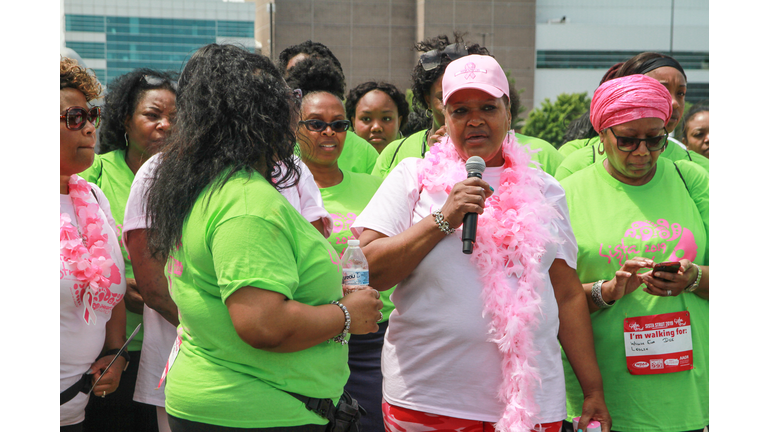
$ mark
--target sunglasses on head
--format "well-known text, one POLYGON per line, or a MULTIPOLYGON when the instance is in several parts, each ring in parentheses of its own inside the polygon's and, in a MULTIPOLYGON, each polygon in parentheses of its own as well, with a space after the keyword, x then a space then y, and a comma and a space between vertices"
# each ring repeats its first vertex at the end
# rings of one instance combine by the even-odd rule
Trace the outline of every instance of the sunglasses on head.
POLYGON ((65 120, 67 129, 74 131, 81 130, 86 125, 86 121, 91 122, 94 126, 94 128, 98 128, 100 124, 100 117, 101 115, 99 107, 94 107, 89 110, 78 106, 67 107, 65 114, 60 115, 60 120, 65 120))
POLYGON ((466 47, 463 44, 455 43, 445 47, 443 50, 435 49, 427 52, 420 56, 420 63, 425 71, 430 71, 440 66, 442 59, 442 54, 444 54, 452 61, 468 55, 466 47))
POLYGON ((333 131, 338 133, 347 131, 351 125, 351 122, 348 120, 339 120, 328 123, 316 119, 311 120, 301 121, 298 123, 305 126, 308 130, 316 132, 321 132, 325 130, 329 125, 333 131))
POLYGON ((175 92, 178 91, 178 85, 177 81, 168 80, 168 79, 150 75, 143 75, 143 79, 145 83, 151 86, 160 86, 165 83, 169 83, 169 84, 175 92))
POLYGON ((639 146, 641 142, 645 141, 648 151, 657 151, 663 148, 667 144, 668 132, 664 128, 665 134, 654 137, 651 137, 643 139, 630 137, 617 136, 610 126, 608 129, 610 130, 616 139, 618 149, 624 152, 634 152, 639 146))

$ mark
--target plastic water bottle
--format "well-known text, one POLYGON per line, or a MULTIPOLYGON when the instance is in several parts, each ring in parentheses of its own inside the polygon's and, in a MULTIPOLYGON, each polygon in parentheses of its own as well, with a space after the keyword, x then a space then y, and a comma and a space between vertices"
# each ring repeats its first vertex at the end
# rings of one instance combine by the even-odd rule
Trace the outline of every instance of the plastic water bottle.
POLYGON ((363 286, 369 285, 369 267, 366 259, 359 245, 359 240, 348 240, 348 246, 341 259, 343 278, 342 284, 345 295, 358 290, 363 286))

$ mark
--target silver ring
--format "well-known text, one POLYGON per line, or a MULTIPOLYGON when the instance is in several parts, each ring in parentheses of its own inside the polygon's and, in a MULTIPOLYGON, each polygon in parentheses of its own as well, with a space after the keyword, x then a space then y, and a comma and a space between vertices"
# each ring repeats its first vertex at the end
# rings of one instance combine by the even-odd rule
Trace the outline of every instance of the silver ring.
POLYGON ((106 394, 106 391, 104 390, 101 397, 104 398, 105 398, 106 394))
POLYGON ((379 311, 380 316, 378 320, 376 321, 382 321, 383 319, 383 312, 381 311, 379 311))
POLYGON ((672 290, 667 290, 667 296, 672 296, 672 290))

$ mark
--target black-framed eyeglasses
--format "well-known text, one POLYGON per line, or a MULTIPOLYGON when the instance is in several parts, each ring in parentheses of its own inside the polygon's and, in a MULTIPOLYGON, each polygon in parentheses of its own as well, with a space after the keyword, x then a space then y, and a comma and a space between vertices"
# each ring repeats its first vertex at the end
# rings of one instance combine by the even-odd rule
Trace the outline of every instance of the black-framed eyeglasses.
POLYGON ((468 55, 467 48, 463 45, 465 44, 455 43, 445 47, 443 50, 436 49, 428 51, 420 56, 420 63, 425 71, 429 71, 435 69, 441 64, 442 58, 442 54, 444 54, 452 61, 468 55))
POLYGON ((100 120, 101 114, 100 107, 94 107, 89 110, 78 106, 71 106, 66 109, 65 114, 60 115, 60 120, 65 120, 67 129, 73 131, 82 130, 85 126, 87 121, 91 122, 94 126, 94 128, 98 128, 100 125, 100 120))
POLYGON ((311 119, 313 120, 300 121, 299 124, 304 125, 308 130, 316 132, 323 132, 329 125, 332 131, 339 133, 347 131, 351 127, 351 122, 348 120, 339 120, 328 123, 315 119, 311 119))
POLYGON ((148 85, 153 86, 160 86, 164 84, 164 83, 168 83, 175 92, 179 91, 178 90, 178 85, 177 81, 173 81, 168 79, 155 76, 151 75, 143 75, 143 79, 148 85))
POLYGON ((641 142, 645 141, 648 151, 658 151, 665 147, 668 141, 668 132, 664 129, 665 134, 654 137, 651 137, 643 139, 631 137, 624 137, 616 135, 610 126, 608 129, 610 130, 616 139, 617 143, 617 147, 620 151, 627 152, 634 152, 639 146, 641 142))

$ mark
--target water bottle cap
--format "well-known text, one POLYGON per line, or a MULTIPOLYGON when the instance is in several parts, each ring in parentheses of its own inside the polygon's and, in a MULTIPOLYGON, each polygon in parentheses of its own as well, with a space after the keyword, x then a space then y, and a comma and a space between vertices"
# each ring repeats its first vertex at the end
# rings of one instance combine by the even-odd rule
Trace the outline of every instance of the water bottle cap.
POLYGON ((348 246, 357 247, 359 247, 360 241, 355 239, 353 240, 348 240, 348 246))

